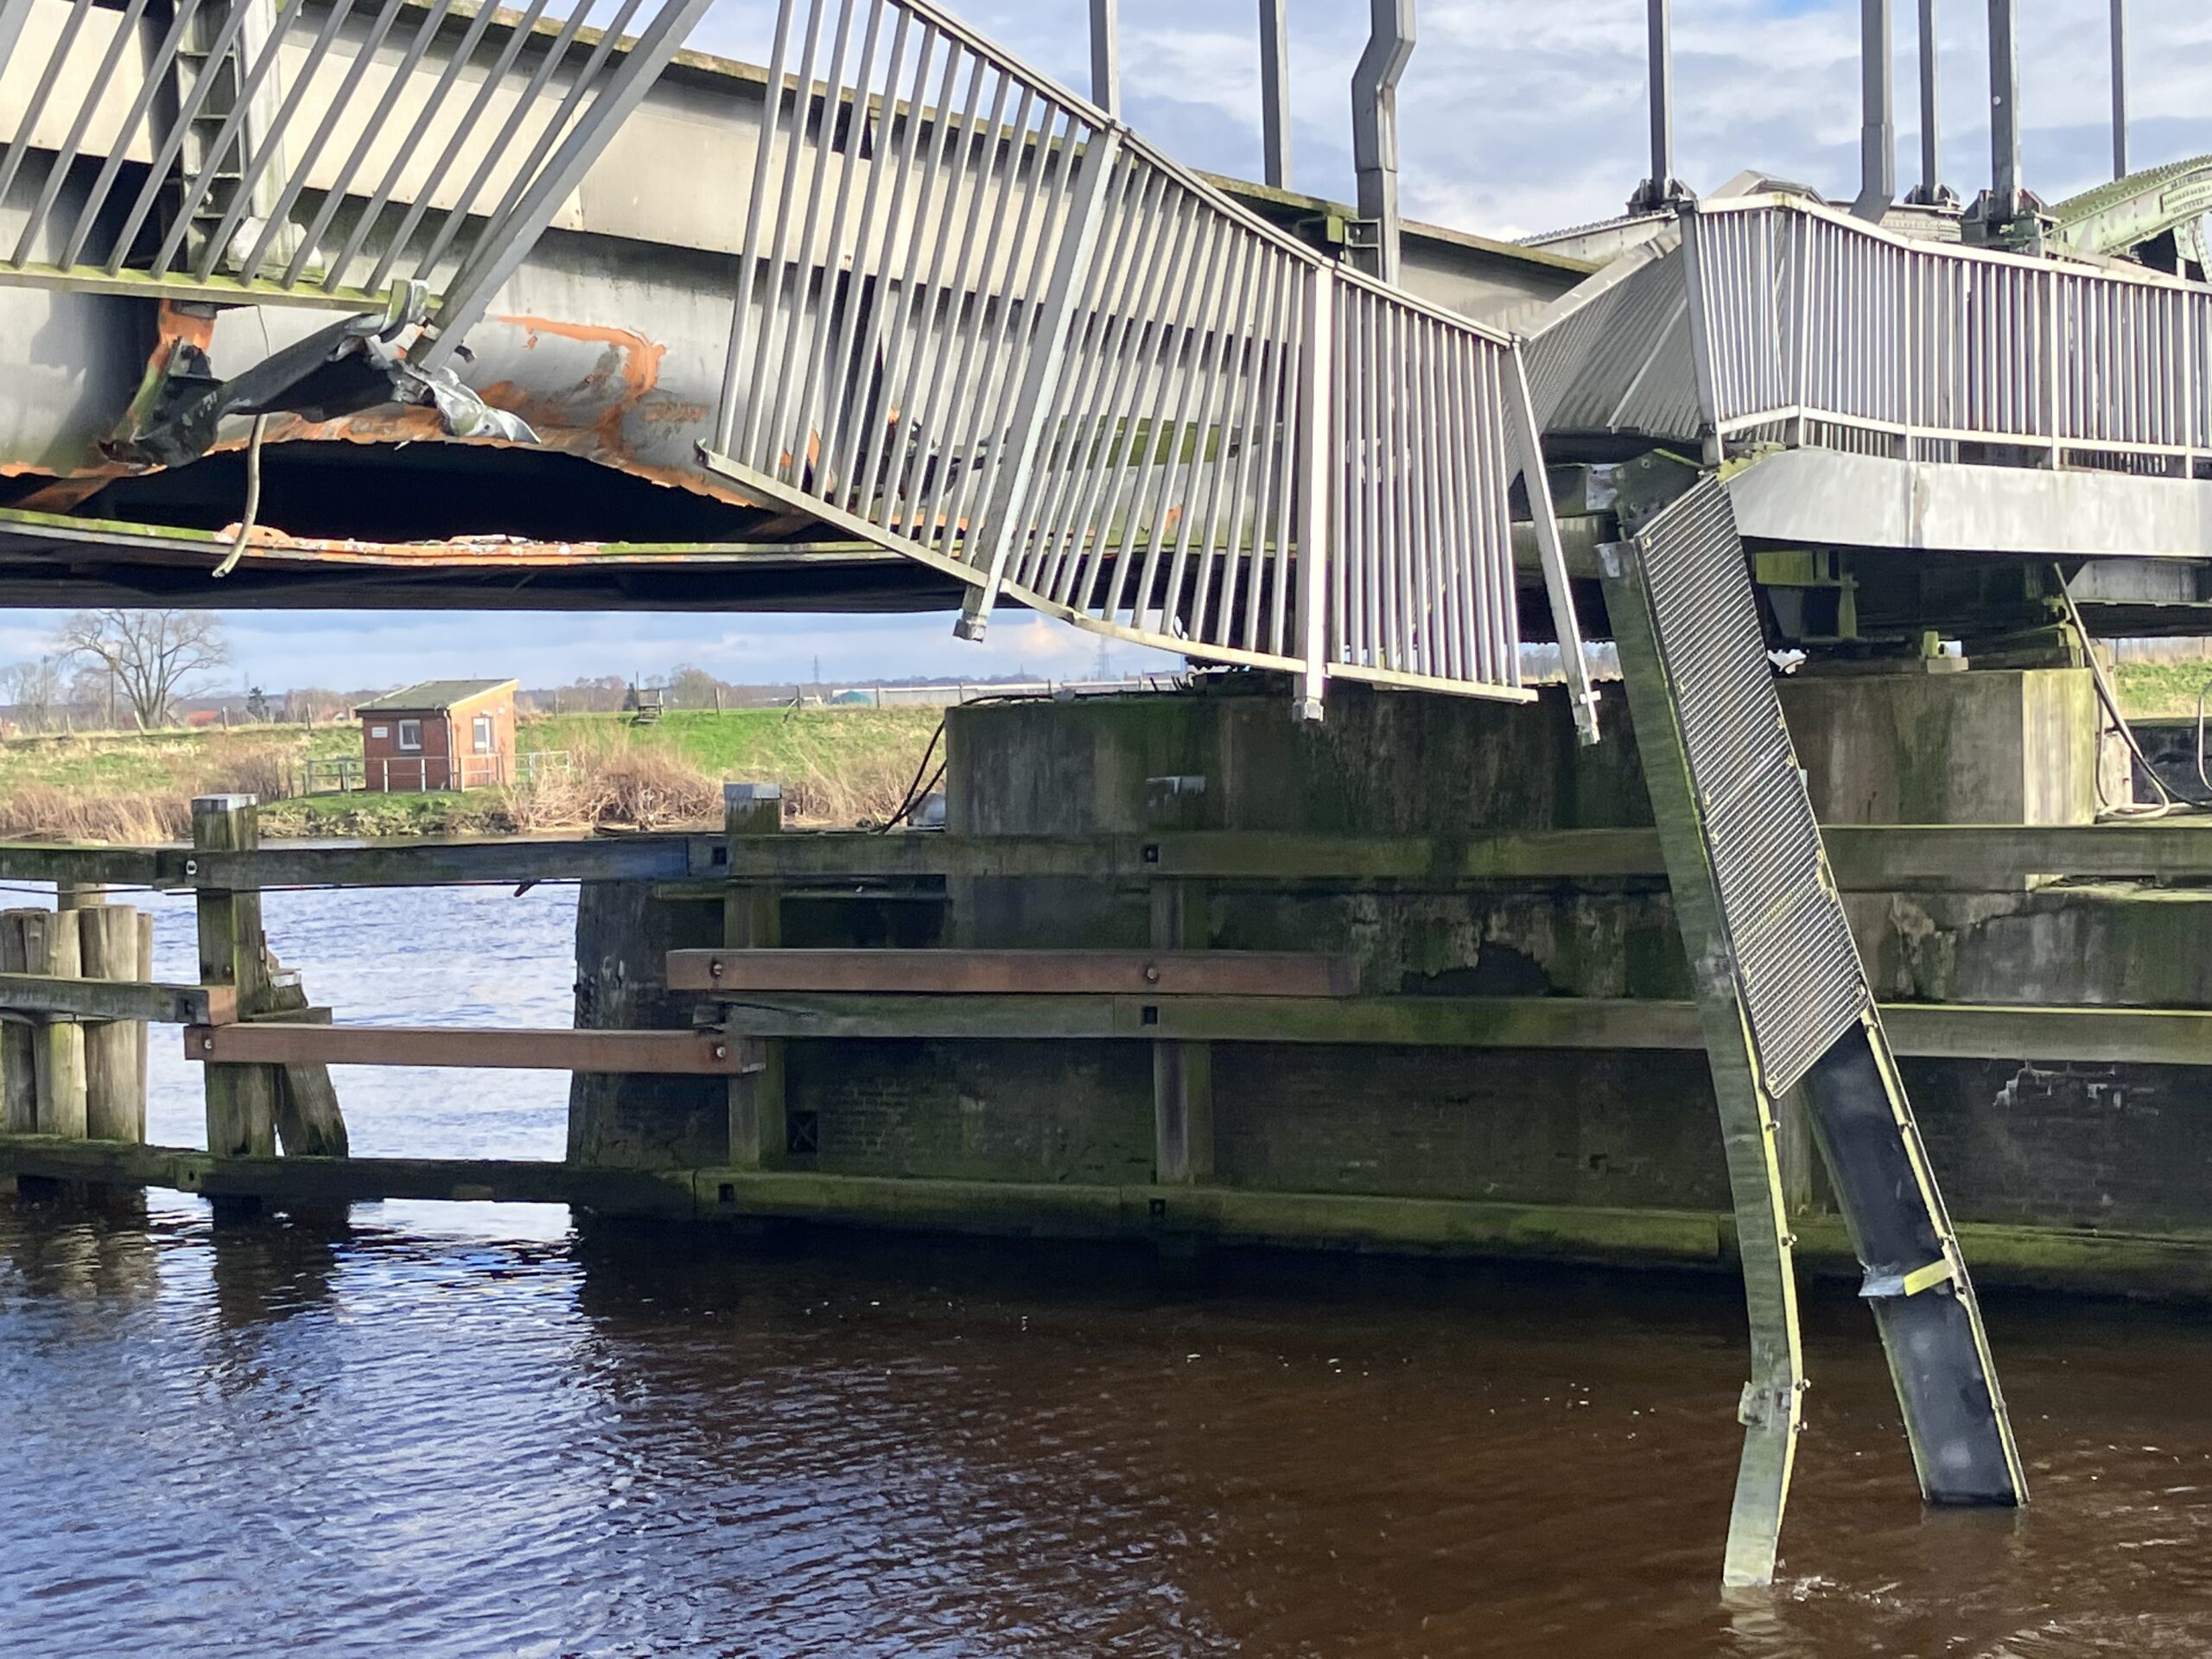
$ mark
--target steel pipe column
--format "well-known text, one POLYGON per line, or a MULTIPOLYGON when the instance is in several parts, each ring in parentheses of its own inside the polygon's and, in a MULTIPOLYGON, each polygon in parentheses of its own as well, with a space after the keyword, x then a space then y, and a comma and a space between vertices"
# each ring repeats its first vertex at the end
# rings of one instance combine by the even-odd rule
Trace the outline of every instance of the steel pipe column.
POLYGON ((1263 179, 1271 188, 1287 189, 1291 176, 1291 153, 1287 0, 1259 0, 1263 179))
POLYGON ((1373 238, 1362 268, 1385 283, 1396 283, 1400 267, 1400 235, 1395 91, 1415 42, 1414 0, 1370 0, 1372 22, 1370 39, 1355 68, 1352 79, 1353 144, 1358 213, 1366 233, 1373 238))
POLYGON ((1853 211, 1859 217, 1878 225, 1897 195, 1891 0, 1862 0, 1862 185, 1853 211))

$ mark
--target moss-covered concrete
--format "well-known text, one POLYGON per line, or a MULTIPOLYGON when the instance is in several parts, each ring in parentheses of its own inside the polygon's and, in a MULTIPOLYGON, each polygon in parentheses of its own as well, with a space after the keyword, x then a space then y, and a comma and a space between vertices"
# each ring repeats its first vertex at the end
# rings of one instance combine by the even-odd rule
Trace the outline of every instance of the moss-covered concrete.
MULTIPOLYGON (((1143 1042, 1043 1042, 992 1039, 793 1039, 787 1054, 796 1150, 788 1172, 720 1183, 702 1211, 1047 1236, 1143 1238, 1180 1229, 1234 1243, 1661 1260, 1726 1260, 1726 1186, 1702 1058, 1683 1053, 1224 1042, 1214 1054, 1214 1183, 1194 1192, 1153 1186, 1152 1056, 1143 1042)), ((957 831, 1071 836, 1198 829, 1438 837, 1645 825, 1650 816, 1618 696, 1607 699, 1608 743, 1580 749, 1556 695, 1525 707, 1341 689, 1320 727, 1297 724, 1280 687, 1230 680, 1183 694, 963 708, 948 720, 950 822, 957 831)), ((2050 1065, 1913 1060, 1908 1076, 1933 1158, 1984 1281, 2195 1293, 2212 1281, 2212 1067, 2050 1065)), ((1363 993, 1398 997, 1688 998, 1691 988, 1662 880, 1506 879, 1434 892, 1216 880, 1203 897, 1208 936, 1217 948, 1335 951, 1356 959, 1363 993)), ((1785 690, 1785 708, 1830 812, 1845 820, 2080 822, 2095 746, 2085 676, 2037 671, 1803 682, 1785 690)), ((1887 999, 2212 1008, 2212 895, 2107 884, 1969 894, 1853 894, 1850 910, 1878 992, 1887 999)), ((786 901, 790 943, 1141 947, 1152 938, 1147 896, 1124 881, 951 877, 946 907, 786 901)), ((601 1017, 683 1023, 690 1011, 658 986, 656 952, 673 942, 712 943, 718 911, 609 890, 585 900, 586 985, 601 1017)), ((579 1088, 579 1154, 675 1169, 714 1138, 714 1103, 579 1088)), ((1840 1269, 1848 1253, 1810 1185, 1800 1230, 1816 1262, 1840 1269)))

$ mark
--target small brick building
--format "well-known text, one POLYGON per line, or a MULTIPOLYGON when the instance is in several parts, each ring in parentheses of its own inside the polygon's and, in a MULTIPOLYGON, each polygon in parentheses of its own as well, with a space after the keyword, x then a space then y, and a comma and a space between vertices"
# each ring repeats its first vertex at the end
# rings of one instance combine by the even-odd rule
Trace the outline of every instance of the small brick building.
POLYGON ((512 783, 516 774, 515 680, 434 680, 409 686, 357 705, 355 712, 362 721, 365 788, 378 792, 474 788, 512 783))

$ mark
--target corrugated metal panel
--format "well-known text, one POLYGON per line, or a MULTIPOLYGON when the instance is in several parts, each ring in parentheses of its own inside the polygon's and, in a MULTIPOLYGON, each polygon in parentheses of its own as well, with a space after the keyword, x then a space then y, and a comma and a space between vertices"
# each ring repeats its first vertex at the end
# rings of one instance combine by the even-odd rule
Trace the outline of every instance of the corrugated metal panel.
POLYGON ((1618 432, 1694 442, 1704 429, 1688 312, 1688 295, 1679 229, 1674 229, 1618 260, 1551 305, 1531 324, 1527 349, 1538 416, 1547 432, 1618 432))
POLYGON ((1824 872, 1818 830, 1783 719, 1731 503, 1722 485, 1709 479, 1673 506, 1639 536, 1661 647, 1677 708, 1733 963, 1767 1087, 1777 1096, 1796 1084, 1858 1019, 1868 999, 1863 973, 1840 904, 1824 872))

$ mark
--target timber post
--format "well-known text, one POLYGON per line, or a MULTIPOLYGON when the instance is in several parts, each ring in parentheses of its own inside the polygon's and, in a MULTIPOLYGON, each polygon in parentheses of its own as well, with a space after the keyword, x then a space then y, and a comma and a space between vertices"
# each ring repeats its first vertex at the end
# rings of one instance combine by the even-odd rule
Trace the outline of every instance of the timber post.
MULTIPOLYGON (((40 1133, 80 1140, 87 1134, 86 1028, 74 1019, 46 1016, 32 1029, 37 1127, 40 1133)), ((84 976, 77 915, 72 911, 29 911, 21 912, 27 972, 54 978, 76 979, 84 976)))
MULTIPOLYGON (((350 1156, 350 1135, 327 1063, 294 1060, 277 1068, 276 1077, 276 1124, 283 1153, 289 1156, 350 1156)), ((314 1009, 296 974, 277 972, 274 957, 265 957, 264 992, 257 1004, 245 1012, 251 1020, 283 1023, 317 1023, 329 1019, 328 1009, 314 1009)))
MULTIPOLYGON (((143 1144, 145 1139, 146 1078, 143 1057, 145 1022, 142 1020, 86 1020, 83 1025, 87 1092, 87 1135, 91 1139, 143 1144)), ((151 980, 150 950, 142 956, 142 937, 150 931, 150 919, 131 907, 104 904, 86 905, 73 912, 78 925, 83 977, 87 979, 143 983, 151 980)))
MULTIPOLYGON (((34 1134, 38 1128, 35 1077, 35 1027, 29 1014, 12 1014, 0 1024, 0 1111, 8 1134, 34 1134)), ((36 912, 15 909, 0 912, 0 972, 28 973, 24 918, 36 912)))
MULTIPOLYGON (((197 893, 197 920, 201 984, 232 987, 241 1011, 258 1006, 266 991, 260 893, 202 887, 197 893)), ((273 1156, 276 1147, 276 1071, 268 1065, 207 1063, 204 1068, 208 1151, 216 1157, 273 1156)), ((200 852, 250 852, 258 848, 257 798, 249 793, 196 798, 192 804, 193 845, 200 852)), ((259 1199, 239 1198, 217 1203, 217 1218, 242 1218, 259 1212, 259 1199)))
MULTIPOLYGON (((779 783, 728 782, 724 788, 728 882, 724 895, 723 942, 729 949, 774 949, 780 946, 782 884, 744 874, 746 847, 760 836, 781 834, 783 821, 783 791, 779 783)), ((741 1168, 772 1168, 784 1163, 789 1147, 784 1042, 772 1038, 760 1042, 760 1069, 731 1077, 728 1084, 729 1160, 741 1168)))

